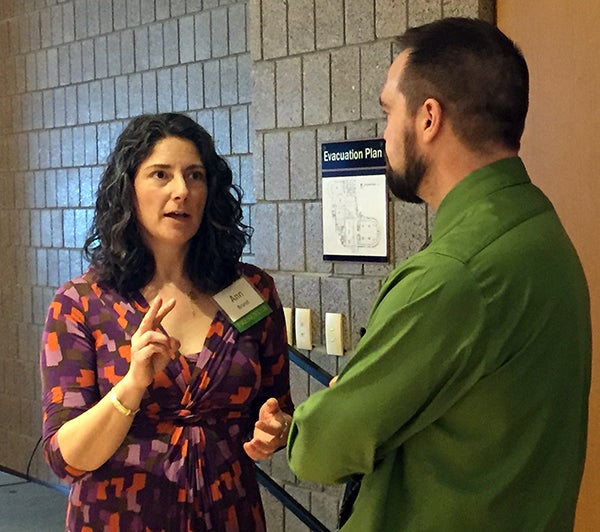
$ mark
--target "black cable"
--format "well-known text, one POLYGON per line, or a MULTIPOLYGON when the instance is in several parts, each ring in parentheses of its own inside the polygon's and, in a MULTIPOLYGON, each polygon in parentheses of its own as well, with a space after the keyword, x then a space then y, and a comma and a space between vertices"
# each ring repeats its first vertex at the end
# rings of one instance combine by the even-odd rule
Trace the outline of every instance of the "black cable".
POLYGON ((328 528, 304 507, 281 486, 276 482, 264 471, 256 464, 255 470, 258 482, 265 488, 299 519, 310 528, 311 532, 331 532, 328 528))
POLYGON ((26 477, 25 477, 28 482, 31 481, 30 473, 30 469, 35 453, 37 450, 42 440, 42 436, 40 436, 37 442, 34 447, 29 459, 26 472, 26 477))

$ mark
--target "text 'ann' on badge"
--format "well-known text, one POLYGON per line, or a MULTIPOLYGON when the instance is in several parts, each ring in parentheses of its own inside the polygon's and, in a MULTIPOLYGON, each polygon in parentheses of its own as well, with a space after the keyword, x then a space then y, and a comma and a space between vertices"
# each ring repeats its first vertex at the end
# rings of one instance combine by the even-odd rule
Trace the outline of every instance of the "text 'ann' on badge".
POLYGON ((244 331, 261 320, 272 312, 271 308, 261 295, 246 278, 242 277, 212 297, 240 333, 244 331))

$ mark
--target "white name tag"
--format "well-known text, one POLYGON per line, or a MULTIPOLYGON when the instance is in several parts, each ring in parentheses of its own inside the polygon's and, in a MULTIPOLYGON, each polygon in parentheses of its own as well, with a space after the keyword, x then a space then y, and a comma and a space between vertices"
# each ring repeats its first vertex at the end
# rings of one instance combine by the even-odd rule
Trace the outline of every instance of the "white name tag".
POLYGON ((242 277, 225 289, 213 296, 214 300, 230 320, 236 329, 240 332, 244 331, 261 320, 273 311, 268 304, 254 287, 246 278, 242 277))

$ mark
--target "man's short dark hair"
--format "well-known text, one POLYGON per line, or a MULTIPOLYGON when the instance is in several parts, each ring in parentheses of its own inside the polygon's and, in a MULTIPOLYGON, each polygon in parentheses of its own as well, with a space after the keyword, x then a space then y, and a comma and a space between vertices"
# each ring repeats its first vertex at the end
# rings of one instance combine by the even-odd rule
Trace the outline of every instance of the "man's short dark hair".
POLYGON ((487 146, 500 145, 514 149, 519 149, 528 107, 529 76, 526 62, 519 48, 496 27, 482 20, 463 18, 447 18, 408 30, 396 40, 401 52, 407 49, 409 57, 398 89, 406 96, 409 111, 413 114, 428 97, 435 98, 442 106, 459 138, 473 149, 485 151, 487 146))

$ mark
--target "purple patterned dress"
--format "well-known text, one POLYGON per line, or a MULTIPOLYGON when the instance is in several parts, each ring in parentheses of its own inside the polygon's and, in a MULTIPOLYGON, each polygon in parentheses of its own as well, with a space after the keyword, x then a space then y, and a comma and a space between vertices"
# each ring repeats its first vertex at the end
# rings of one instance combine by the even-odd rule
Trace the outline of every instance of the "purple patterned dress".
POLYGON ((202 351, 195 357, 177 356, 156 378, 145 394, 126 439, 112 457, 96 471, 79 471, 66 464, 57 443, 56 433, 60 426, 93 406, 125 375, 129 367, 130 341, 149 305, 139 292, 129 301, 101 284, 92 270, 62 286, 50 306, 43 335, 41 357, 44 451, 47 462, 57 475, 71 484, 65 529, 72 532, 111 531, 239 531, 248 532, 265 530, 264 516, 252 460, 244 452, 242 443, 249 438, 260 407, 268 397, 276 397, 285 412, 292 414, 286 339, 282 308, 272 280, 266 273, 251 265, 242 265, 243 274, 260 292, 274 312, 241 334, 237 331, 222 312, 218 312, 209 329, 202 351))

